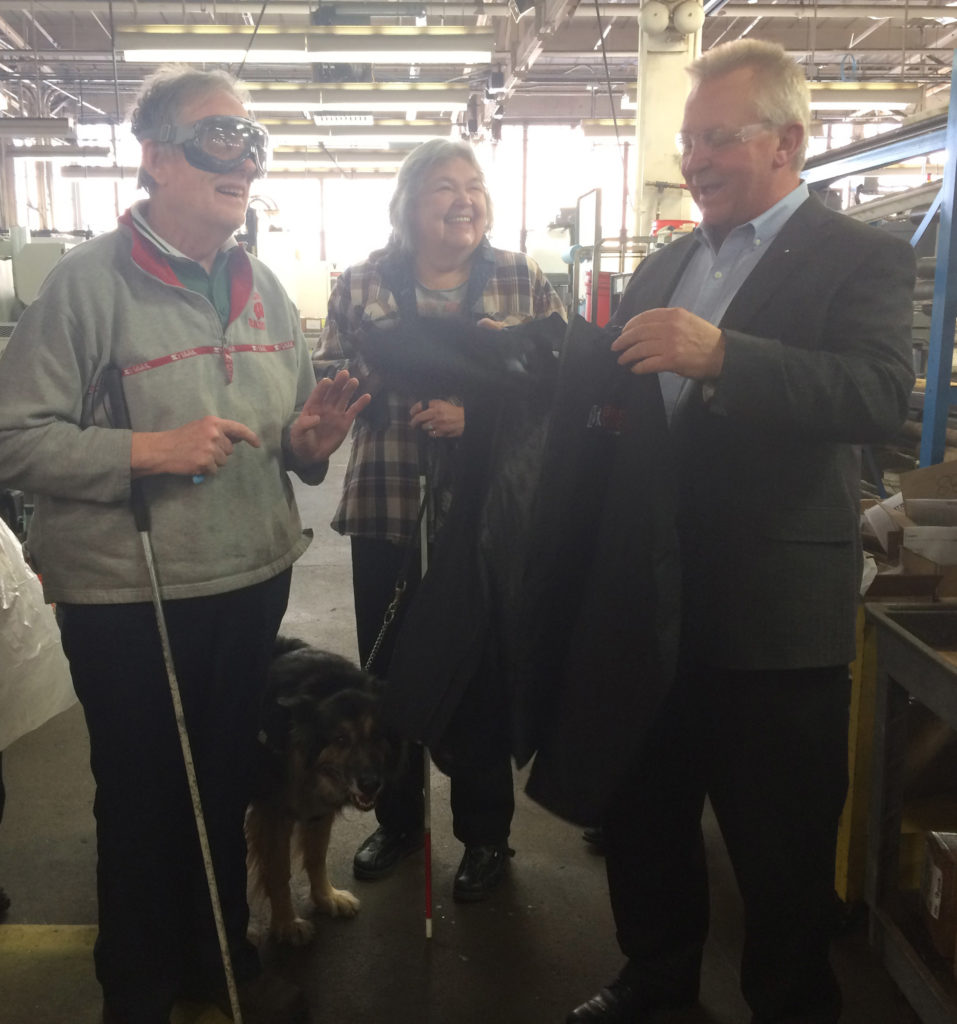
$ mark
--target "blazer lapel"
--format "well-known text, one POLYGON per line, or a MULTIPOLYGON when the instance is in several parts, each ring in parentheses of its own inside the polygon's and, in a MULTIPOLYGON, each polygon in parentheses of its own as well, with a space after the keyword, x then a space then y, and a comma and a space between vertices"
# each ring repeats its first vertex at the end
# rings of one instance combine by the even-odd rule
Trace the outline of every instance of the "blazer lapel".
POLYGON ((687 238, 672 242, 654 254, 653 258, 647 259, 642 263, 637 274, 640 278, 642 299, 640 310, 666 307, 681 276, 700 243, 692 235, 687 238))
POLYGON ((822 250, 827 224, 826 210, 815 196, 810 196, 786 222, 766 252, 737 292, 720 323, 721 327, 744 330, 749 321, 767 305, 776 302, 778 289, 795 274, 813 249, 822 250))

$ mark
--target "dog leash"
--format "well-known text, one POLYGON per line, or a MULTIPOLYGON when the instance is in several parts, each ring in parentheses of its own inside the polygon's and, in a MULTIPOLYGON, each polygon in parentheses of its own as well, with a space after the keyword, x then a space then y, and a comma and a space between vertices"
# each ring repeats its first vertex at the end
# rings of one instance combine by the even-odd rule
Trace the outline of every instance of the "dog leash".
MULTIPOLYGON (((150 514, 139 478, 131 481, 131 506, 135 524, 141 538, 155 614, 189 789, 199 840, 225 976, 227 990, 234 1024, 242 1024, 242 1016, 223 918, 219 894, 186 723, 179 685, 175 670, 154 560, 150 532, 150 514)), ((104 371, 102 377, 110 402, 113 427, 132 429, 119 367, 111 366, 104 371)))
POLYGON ((423 489, 415 525, 407 543, 400 569, 397 575, 393 596, 384 614, 383 621, 372 648, 363 667, 365 671, 372 673, 374 664, 386 636, 395 619, 408 587, 408 575, 416 549, 421 544, 420 533, 423 533, 424 516, 427 505, 427 490, 423 489))

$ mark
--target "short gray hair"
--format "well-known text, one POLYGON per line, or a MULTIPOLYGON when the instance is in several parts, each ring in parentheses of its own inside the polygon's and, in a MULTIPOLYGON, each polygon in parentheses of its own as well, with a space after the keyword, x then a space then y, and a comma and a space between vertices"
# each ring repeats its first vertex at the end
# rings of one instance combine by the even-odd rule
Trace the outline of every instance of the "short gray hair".
POLYGON ((416 205, 423 182, 431 171, 438 165, 456 159, 463 159, 472 166, 480 180, 485 194, 486 208, 486 230, 492 226, 492 203, 483 171, 471 146, 464 142, 441 139, 433 139, 421 144, 409 153, 399 169, 396 188, 389 205, 389 212, 392 229, 390 243, 407 253, 413 253, 415 249, 415 223, 416 205))
MULTIPOLYGON (((249 94, 236 78, 224 70, 199 70, 184 64, 165 64, 146 78, 134 102, 130 118, 133 136, 140 140, 143 132, 156 130, 167 124, 176 124, 184 108, 197 98, 220 92, 229 93, 245 106, 249 104, 249 94)), ((157 184, 141 166, 136 183, 152 194, 157 184)))
POLYGON ((755 77, 754 106, 760 118, 776 126, 798 123, 804 127, 804 140, 793 162, 794 170, 800 170, 804 163, 810 122, 809 88, 803 71, 779 44, 751 39, 738 39, 718 46, 706 52, 690 64, 687 69, 695 85, 743 69, 750 69, 755 77))

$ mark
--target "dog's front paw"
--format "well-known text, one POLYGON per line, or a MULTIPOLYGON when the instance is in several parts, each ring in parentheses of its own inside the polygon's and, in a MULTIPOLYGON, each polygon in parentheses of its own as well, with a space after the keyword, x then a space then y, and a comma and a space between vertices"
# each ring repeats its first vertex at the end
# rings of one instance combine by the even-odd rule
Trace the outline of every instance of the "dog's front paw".
POLYGON ((330 916, 352 917, 358 913, 361 901, 349 891, 336 889, 331 887, 321 893, 311 892, 311 898, 317 910, 330 916))
POLYGON ((304 946, 310 943, 315 935, 315 926, 309 921, 295 916, 290 920, 279 925, 274 924, 271 929, 274 936, 280 943, 295 946, 304 946))

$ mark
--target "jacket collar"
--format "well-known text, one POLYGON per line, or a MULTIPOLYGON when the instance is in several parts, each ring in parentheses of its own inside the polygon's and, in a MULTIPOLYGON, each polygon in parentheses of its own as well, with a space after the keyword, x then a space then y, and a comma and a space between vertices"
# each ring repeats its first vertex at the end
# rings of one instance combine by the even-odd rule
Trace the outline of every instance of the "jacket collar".
MULTIPOLYGON (((183 287, 167 256, 151 238, 146 236, 131 210, 126 210, 119 219, 118 224, 129 231, 132 245, 131 256, 133 262, 151 276, 172 287, 183 287)), ((229 250, 230 300, 229 324, 236 320, 247 304, 252 293, 253 279, 251 262, 244 246, 236 243, 234 239, 226 246, 229 250)))
POLYGON ((768 303, 774 302, 780 283, 796 273, 809 247, 815 246, 821 251, 826 251, 826 242, 833 216, 813 192, 781 228, 765 254, 739 289, 722 318, 721 326, 733 329, 744 325, 768 303))
MULTIPOLYGON (((737 292, 721 321, 721 326, 733 328, 742 326, 760 309, 773 300, 780 282, 795 272, 810 245, 822 246, 822 236, 829 231, 834 214, 826 209, 813 192, 780 229, 767 251, 737 292)), ((684 270, 702 242, 696 236, 688 236, 671 243, 648 261, 646 276, 642 279, 643 309, 667 306, 684 270)))

